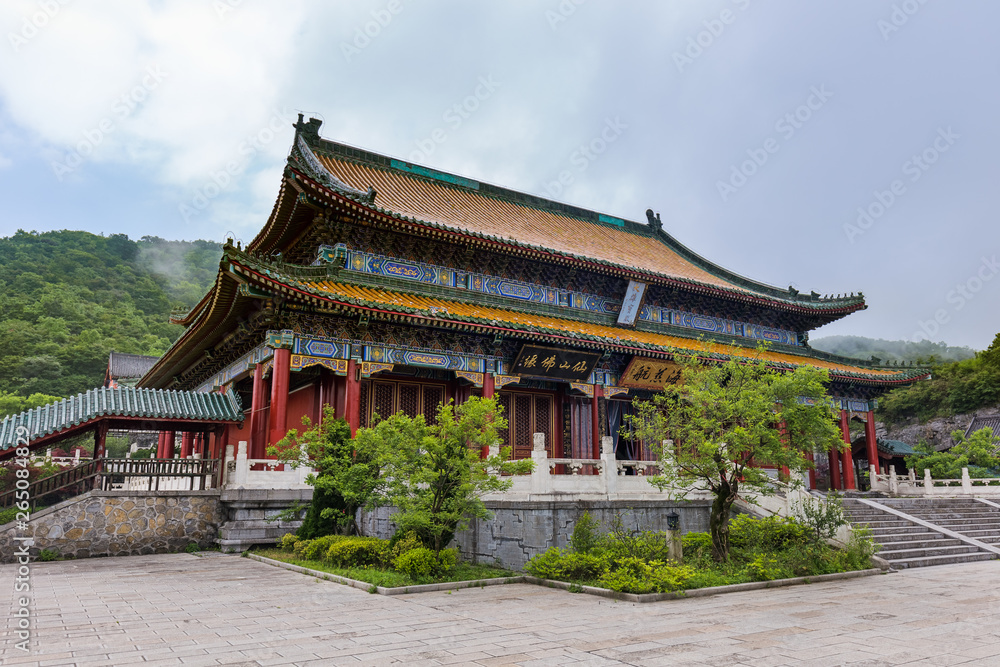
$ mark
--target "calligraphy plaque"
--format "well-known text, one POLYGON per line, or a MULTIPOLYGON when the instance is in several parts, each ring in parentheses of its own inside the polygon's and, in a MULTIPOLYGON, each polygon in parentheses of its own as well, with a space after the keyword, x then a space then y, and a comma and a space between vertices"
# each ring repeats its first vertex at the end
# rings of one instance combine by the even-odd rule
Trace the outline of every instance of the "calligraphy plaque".
POLYGON ((634 326, 636 318, 641 311, 647 285, 643 283, 632 280, 630 280, 628 286, 619 314, 617 321, 618 325, 630 326, 634 326))
POLYGON ((638 357, 634 357, 620 378, 618 384, 625 387, 662 390, 665 384, 674 384, 680 382, 682 366, 670 361, 638 357))
POLYGON ((530 345, 524 345, 514 362, 511 372, 518 375, 567 380, 577 382, 585 382, 589 376, 601 355, 597 352, 587 352, 530 345))

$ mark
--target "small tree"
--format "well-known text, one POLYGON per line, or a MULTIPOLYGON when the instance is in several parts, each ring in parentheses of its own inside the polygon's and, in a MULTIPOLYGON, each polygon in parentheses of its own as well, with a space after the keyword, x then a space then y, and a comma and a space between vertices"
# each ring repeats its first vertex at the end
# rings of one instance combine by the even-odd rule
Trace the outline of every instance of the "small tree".
POLYGON ((714 495, 710 519, 713 555, 717 561, 729 560, 729 513, 742 488, 766 494, 773 492, 772 480, 760 466, 786 468, 798 472, 811 466, 806 453, 843 447, 823 384, 829 380, 825 370, 803 365, 788 373, 769 369, 759 355, 756 359, 700 364, 695 357, 677 357, 682 366, 680 382, 666 387, 649 401, 635 401, 637 412, 628 418, 636 436, 649 443, 661 458, 663 473, 648 480, 681 498, 697 484, 714 495), (662 444, 672 438, 674 446, 662 444))
POLYGON ((427 424, 422 415, 412 418, 400 413, 380 422, 371 428, 358 430, 355 441, 359 449, 379 451, 385 484, 383 498, 399 510, 392 518, 401 531, 414 531, 427 546, 439 552, 450 542, 455 532, 463 527, 471 517, 487 518, 491 516, 481 499, 484 494, 506 490, 512 485, 512 480, 500 477, 497 473, 521 474, 532 470, 531 460, 509 461, 509 449, 486 459, 480 459, 480 448, 498 443, 497 431, 507 425, 495 400, 474 397, 455 408, 450 403, 439 405, 436 424, 427 424))
POLYGON ((351 440, 349 426, 345 420, 336 418, 332 407, 326 405, 323 410, 323 419, 315 426, 305 415, 302 420, 305 429, 301 434, 291 431, 276 445, 268 448, 268 453, 293 466, 310 465, 316 468, 317 472, 308 476, 306 482, 314 486, 314 494, 302 526, 298 532, 299 536, 308 539, 331 533, 349 534, 359 532, 355 519, 356 511, 367 504, 375 495, 380 483, 380 472, 377 452, 351 440))
POLYGON ((1000 457, 997 453, 997 449, 1000 444, 990 426, 976 431, 967 438, 961 430, 952 431, 951 435, 956 444, 946 451, 936 451, 924 442, 914 447, 917 453, 906 458, 907 467, 915 468, 919 475, 923 475, 924 469, 930 469, 932 478, 941 479, 956 479, 961 477, 961 468, 968 468, 971 477, 994 477, 1000 469, 1000 457))

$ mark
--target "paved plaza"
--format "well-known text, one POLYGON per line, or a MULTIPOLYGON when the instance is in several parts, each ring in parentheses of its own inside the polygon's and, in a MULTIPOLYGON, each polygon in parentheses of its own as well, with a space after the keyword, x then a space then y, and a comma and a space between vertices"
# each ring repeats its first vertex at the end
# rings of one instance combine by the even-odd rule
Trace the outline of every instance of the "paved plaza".
MULTIPOLYGON (((639 605, 521 584, 439 593, 384 597, 234 556, 211 553, 162 555, 31 564, 33 635, 30 655, 13 648, 9 619, 0 661, 4 665, 353 665, 357 664, 456 665, 762 665, 859 666, 908 665, 1000 665, 1000 561, 916 569, 877 577, 639 605)), ((15 565, 0 565, 0 585, 13 598, 15 565)))

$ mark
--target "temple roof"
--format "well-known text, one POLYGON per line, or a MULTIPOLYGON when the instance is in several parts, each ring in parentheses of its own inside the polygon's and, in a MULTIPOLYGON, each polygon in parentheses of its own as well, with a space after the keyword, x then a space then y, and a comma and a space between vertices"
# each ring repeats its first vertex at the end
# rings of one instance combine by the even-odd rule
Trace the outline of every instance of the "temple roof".
POLYGON ((89 390, 75 396, 4 418, 0 425, 0 453, 17 445, 18 437, 26 437, 30 443, 54 434, 86 427, 98 419, 117 418, 140 421, 148 426, 151 421, 243 422, 243 414, 239 396, 234 392, 222 394, 127 387, 114 389, 102 387, 89 390))
POLYGON ((155 363, 160 357, 115 352, 113 350, 109 356, 108 366, 105 383, 107 387, 113 382, 130 381, 139 380, 155 363))
MULTIPOLYGON (((678 351, 710 358, 754 358, 760 353, 773 367, 788 368, 808 364, 827 369, 832 377, 858 384, 890 385, 910 382, 927 374, 925 369, 914 367, 885 368, 808 349, 776 345, 761 354, 755 343, 739 341, 729 336, 698 338, 683 334, 666 325, 657 325, 655 332, 645 328, 630 329, 614 326, 614 317, 543 309, 511 299, 506 307, 502 298, 486 303, 467 292, 452 295, 439 289, 414 283, 387 285, 392 280, 379 279, 383 284, 368 283, 363 276, 349 276, 333 266, 279 266, 253 257, 228 244, 225 248, 225 262, 229 272, 220 275, 221 284, 240 282, 266 293, 274 293, 291 302, 307 303, 326 312, 367 311, 377 319, 408 320, 419 325, 499 333, 515 338, 546 341, 576 346, 617 349, 625 353, 666 357, 678 351)), ((215 299, 197 318, 182 340, 197 329, 200 321, 212 322, 213 331, 224 332, 228 327, 218 314, 235 312, 232 301, 215 299)), ((172 366, 185 366, 198 356, 193 346, 184 356, 177 356, 173 347, 164 358, 174 357, 172 366)), ((166 364, 159 364, 144 382, 154 386, 165 380, 166 364)), ((194 336, 190 341, 211 346, 213 338, 194 336)), ((221 290, 222 294, 239 298, 235 291, 221 290)))
MULTIPOLYGON (((469 179, 319 138, 319 120, 300 121, 288 163, 290 173, 301 175, 335 197, 351 202, 355 211, 359 207, 393 219, 417 224, 439 235, 443 229, 465 238, 488 239, 523 253, 525 248, 537 252, 540 259, 580 262, 631 278, 653 282, 664 282, 722 298, 768 303, 790 311, 822 313, 825 323, 866 307, 863 294, 826 297, 766 285, 726 270, 686 248, 661 228, 658 218, 649 217, 648 223, 639 223, 469 179)), ((287 218, 276 208, 270 222, 247 248, 270 253, 279 249, 275 237, 290 233, 287 218)))

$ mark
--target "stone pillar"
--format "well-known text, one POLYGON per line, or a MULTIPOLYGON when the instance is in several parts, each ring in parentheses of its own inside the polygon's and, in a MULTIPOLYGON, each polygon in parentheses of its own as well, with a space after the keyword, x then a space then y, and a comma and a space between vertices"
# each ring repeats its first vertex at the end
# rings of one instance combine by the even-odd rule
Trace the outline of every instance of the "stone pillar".
POLYGON ((924 475, 924 495, 932 495, 934 486, 933 480, 931 474, 930 468, 925 468, 924 475))
POLYGON ((264 458, 266 444, 263 437, 265 426, 263 422, 266 398, 266 388, 263 376, 263 366, 259 362, 254 369, 251 401, 250 432, 250 452, 251 458, 264 458))
POLYGON ((879 460, 877 446, 877 442, 875 430, 875 420, 873 411, 869 410, 866 415, 865 429, 867 453, 870 465, 875 465, 880 474, 882 471, 879 460))
POLYGON ((541 494, 548 493, 550 485, 550 474, 547 453, 545 447, 545 436, 541 433, 535 433, 533 436, 533 449, 531 455, 534 464, 534 468, 531 475, 531 481, 532 493, 541 494))
POLYGON ((967 467, 962 467, 962 476, 961 481, 963 494, 972 495, 972 485, 970 475, 967 467))
POLYGON ((274 349, 272 373, 268 445, 275 445, 286 435, 287 407, 290 377, 290 362, 291 350, 285 346, 274 349))
POLYGON ((361 370, 360 365, 354 358, 348 360, 347 368, 346 387, 345 415, 344 416, 350 427, 351 437, 354 437, 360 425, 360 374, 361 370))
POLYGON ((843 467, 844 486, 845 490, 856 490, 853 461, 851 448, 852 444, 850 439, 849 422, 849 416, 847 410, 841 409, 841 422, 840 426, 843 440, 846 444, 847 448, 841 452, 841 459, 843 467))
POLYGON ((234 486, 239 487, 244 487, 248 482, 249 465, 247 449, 247 441, 240 441, 237 448, 235 471, 233 482, 234 486))
POLYGON ((617 462, 614 450, 613 439, 611 436, 605 436, 601 439, 602 447, 603 476, 605 483, 605 490, 610 498, 617 493, 617 483, 618 475, 617 462))

